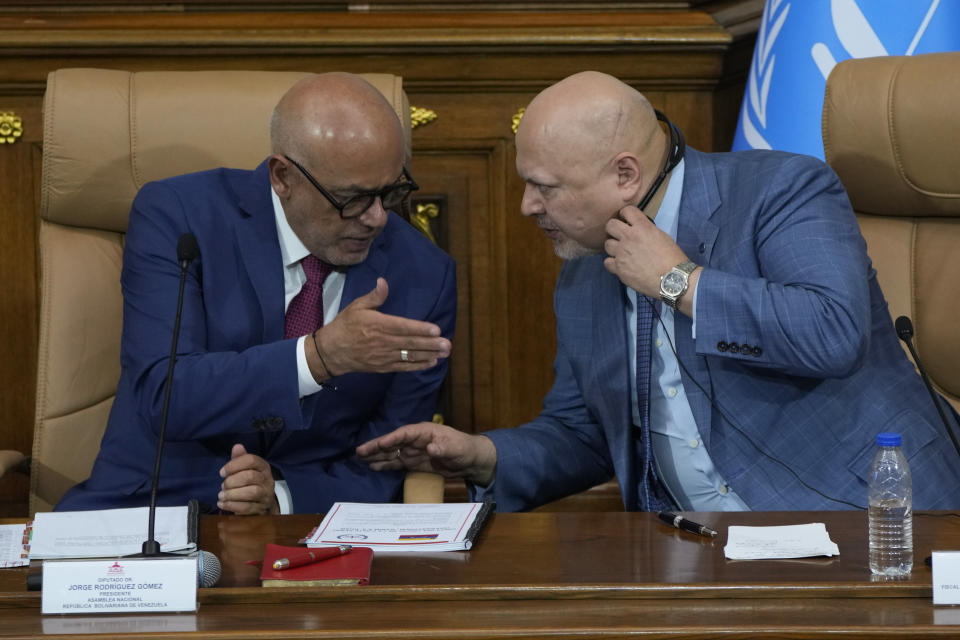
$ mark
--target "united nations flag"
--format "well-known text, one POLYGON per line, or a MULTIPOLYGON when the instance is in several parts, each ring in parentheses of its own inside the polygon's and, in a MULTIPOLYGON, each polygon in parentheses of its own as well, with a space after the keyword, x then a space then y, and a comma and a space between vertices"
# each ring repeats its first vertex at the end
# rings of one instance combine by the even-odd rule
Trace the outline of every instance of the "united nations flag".
POLYGON ((821 115, 826 78, 837 62, 847 59, 891 55, 911 55, 934 52, 960 50, 960 0, 767 0, 759 30, 733 146, 734 150, 755 148, 787 150, 823 158, 821 115))

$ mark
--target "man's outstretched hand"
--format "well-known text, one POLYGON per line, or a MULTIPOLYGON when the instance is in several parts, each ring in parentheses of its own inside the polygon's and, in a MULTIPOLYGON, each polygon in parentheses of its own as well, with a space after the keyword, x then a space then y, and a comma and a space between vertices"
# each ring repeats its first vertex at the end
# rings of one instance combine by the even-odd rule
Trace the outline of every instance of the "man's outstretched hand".
POLYGON ((362 444, 356 450, 358 457, 374 470, 410 470, 435 472, 447 477, 461 477, 479 486, 486 486, 493 480, 496 466, 497 453, 492 441, 485 436, 467 434, 448 426, 434 423, 422 422, 401 427, 390 433, 362 444))
POLYGON ((322 355, 322 362, 312 345, 306 345, 306 355, 311 371, 319 382, 331 377, 353 372, 385 373, 399 371, 416 371, 431 368, 441 359, 450 356, 451 342, 441 335, 440 327, 436 324, 382 313, 378 309, 386 301, 389 290, 385 279, 379 278, 374 289, 353 301, 337 315, 333 321, 316 332, 317 349, 322 355))

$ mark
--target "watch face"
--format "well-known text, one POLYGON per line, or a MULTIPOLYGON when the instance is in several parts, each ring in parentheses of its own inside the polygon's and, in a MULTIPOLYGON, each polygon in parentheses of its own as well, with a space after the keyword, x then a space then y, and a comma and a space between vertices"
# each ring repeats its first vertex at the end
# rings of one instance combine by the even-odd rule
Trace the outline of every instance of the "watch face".
POLYGON ((671 271, 664 276, 661 285, 662 290, 666 295, 677 296, 681 294, 685 289, 686 279, 682 273, 671 271))

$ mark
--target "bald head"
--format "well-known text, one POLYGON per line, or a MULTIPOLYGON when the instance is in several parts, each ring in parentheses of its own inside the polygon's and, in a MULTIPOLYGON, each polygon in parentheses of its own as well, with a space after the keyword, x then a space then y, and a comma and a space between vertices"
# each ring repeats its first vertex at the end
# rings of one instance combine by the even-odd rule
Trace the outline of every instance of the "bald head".
POLYGON ((271 121, 271 155, 267 160, 271 184, 291 229, 311 254, 332 265, 347 267, 365 261, 374 240, 387 225, 389 218, 388 206, 399 206, 387 194, 403 193, 389 187, 406 180, 405 163, 409 158, 404 129, 392 106, 378 90, 359 76, 343 73, 330 73, 304 77, 287 91, 274 109, 271 121), (351 204, 362 207, 344 218, 345 209, 351 204), (371 199, 365 196, 374 192, 382 195, 371 199))
POLYGON ((270 128, 272 153, 289 155, 304 161, 308 158, 312 165, 322 170, 334 163, 342 164, 353 157, 373 153, 397 154, 402 164, 405 154, 403 128, 395 111, 380 91, 359 76, 346 73, 324 73, 305 77, 292 86, 281 99, 273 111, 270 128))
MULTIPOLYGON (((637 205, 653 183, 665 160, 667 141, 650 104, 639 92, 611 76, 596 72, 582 72, 569 77, 544 90, 531 101, 520 123, 516 138, 516 163, 518 175, 526 183, 520 213, 533 217, 553 242, 556 254, 565 259, 575 259, 602 251, 607 237, 606 224, 626 206, 637 205)), ((658 202, 654 200, 646 204, 654 216, 658 202)))
POLYGON ((612 76, 594 71, 587 71, 570 76, 546 89, 536 96, 526 109, 517 132, 517 147, 537 148, 566 164, 577 163, 580 171, 589 170, 596 164, 597 169, 623 150, 635 154, 650 171, 649 162, 656 165, 663 156, 665 139, 649 101, 639 92, 612 76))

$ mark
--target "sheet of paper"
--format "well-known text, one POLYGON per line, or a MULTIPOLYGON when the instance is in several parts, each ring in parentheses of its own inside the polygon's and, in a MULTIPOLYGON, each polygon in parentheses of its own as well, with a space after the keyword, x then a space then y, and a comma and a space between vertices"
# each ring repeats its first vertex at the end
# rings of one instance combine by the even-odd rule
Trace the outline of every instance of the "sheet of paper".
POLYGON ((25 566, 29 565, 29 541, 30 529, 28 524, 12 524, 10 525, 0 525, 0 567, 4 568, 25 566))
POLYGON ((335 503, 320 525, 307 539, 307 545, 311 547, 349 544, 373 548, 377 551, 444 551, 469 549, 472 542, 471 527, 483 505, 478 503, 399 504, 335 503))
POLYGON ((726 558, 738 560, 753 559, 782 559, 839 555, 839 547, 830 539, 823 522, 796 525, 756 527, 744 526, 728 526, 728 540, 724 550, 726 558))
MULTIPOLYGON (((139 553, 147 537, 148 521, 148 507, 89 511, 36 513, 30 552, 31 559, 116 557, 139 553)), ((161 551, 193 551, 197 545, 188 539, 188 506, 158 507, 156 511, 155 538, 161 545, 161 551)))

